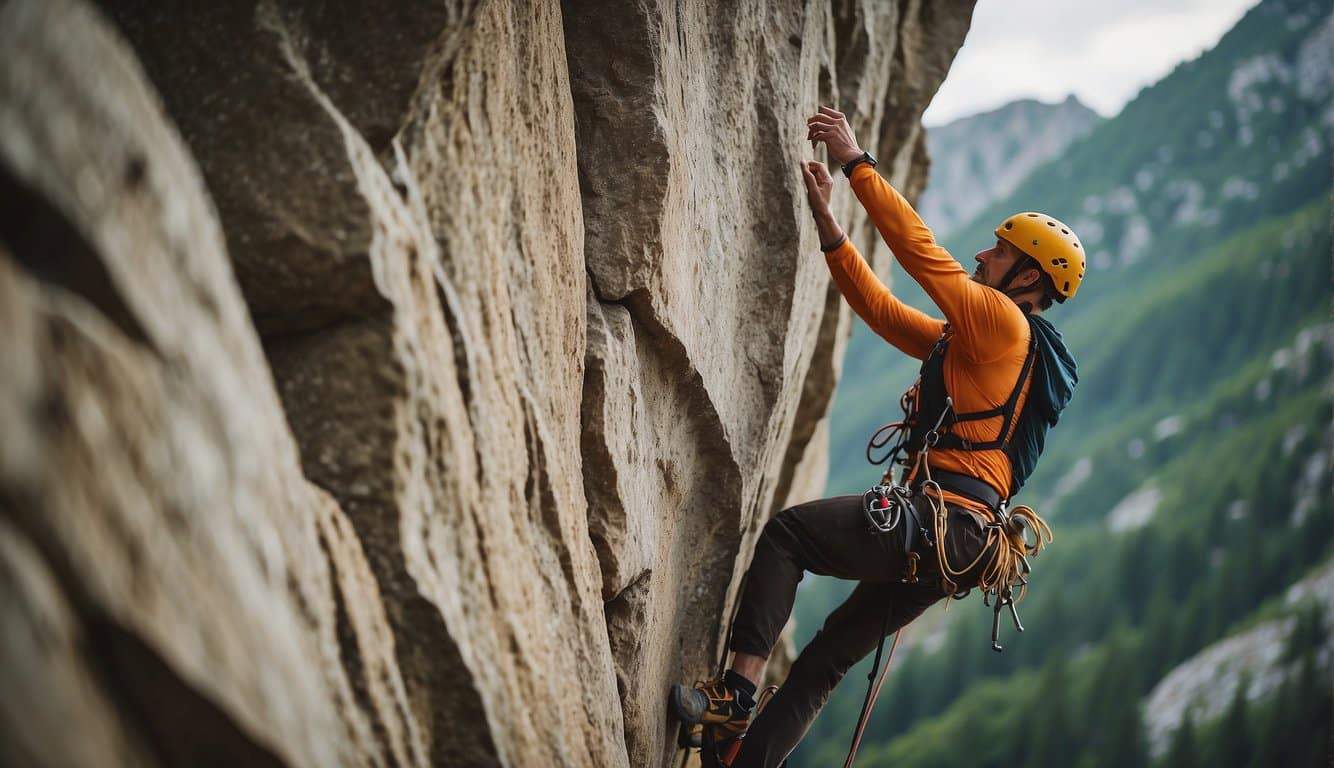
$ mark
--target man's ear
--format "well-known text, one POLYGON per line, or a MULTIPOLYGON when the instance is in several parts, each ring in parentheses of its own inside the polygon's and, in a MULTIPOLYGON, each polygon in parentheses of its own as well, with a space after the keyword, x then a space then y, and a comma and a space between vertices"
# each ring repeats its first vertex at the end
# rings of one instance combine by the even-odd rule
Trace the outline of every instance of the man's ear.
POLYGON ((1043 272, 1036 268, 1027 268, 1024 273, 1026 281, 1021 288, 1025 290, 1040 286, 1043 272), (1028 279, 1031 274, 1031 279, 1028 279))

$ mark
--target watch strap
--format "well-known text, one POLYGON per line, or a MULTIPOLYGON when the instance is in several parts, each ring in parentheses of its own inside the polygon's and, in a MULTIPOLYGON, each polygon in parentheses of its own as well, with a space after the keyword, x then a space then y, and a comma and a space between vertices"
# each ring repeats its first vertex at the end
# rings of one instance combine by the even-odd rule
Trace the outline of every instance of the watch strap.
POLYGON ((864 151, 861 155, 845 164, 841 166, 842 171, 846 177, 850 178, 851 174, 858 164, 866 163, 873 167, 877 165, 876 159, 868 151, 864 151))

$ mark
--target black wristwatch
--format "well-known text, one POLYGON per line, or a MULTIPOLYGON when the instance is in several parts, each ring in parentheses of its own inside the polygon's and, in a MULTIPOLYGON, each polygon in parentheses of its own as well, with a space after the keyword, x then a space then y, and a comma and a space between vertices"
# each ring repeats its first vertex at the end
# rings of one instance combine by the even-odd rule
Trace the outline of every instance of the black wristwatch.
POLYGON ((877 164, 875 157, 865 150, 861 155, 841 166, 842 171, 846 177, 850 177, 852 172, 858 164, 865 163, 874 168, 877 164))

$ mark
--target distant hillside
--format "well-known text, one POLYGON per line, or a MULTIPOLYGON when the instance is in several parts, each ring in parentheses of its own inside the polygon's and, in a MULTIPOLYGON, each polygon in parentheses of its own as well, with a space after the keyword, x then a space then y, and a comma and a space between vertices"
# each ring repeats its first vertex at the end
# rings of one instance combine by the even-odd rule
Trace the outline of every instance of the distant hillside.
POLYGON ((1329 562, 1288 589, 1282 599, 1263 609, 1247 627, 1211 645, 1168 672, 1147 696, 1143 714, 1151 755, 1164 756, 1170 745, 1170 738, 1188 718, 1199 724, 1222 718, 1230 702, 1243 694, 1249 703, 1265 700, 1302 673, 1303 651, 1310 650, 1314 665, 1327 668, 1334 653, 1334 635, 1319 626, 1302 626, 1312 616, 1327 617, 1334 613, 1334 561, 1329 562), (1309 649, 1292 647, 1292 637, 1314 630, 1324 638, 1311 644, 1309 649))
POLYGON ((1072 95, 1062 102, 1050 104, 1030 99, 1016 101, 992 111, 958 119, 946 125, 928 130, 927 145, 932 162, 927 186, 918 204, 918 210, 940 237, 948 236, 953 227, 966 222, 994 202, 1014 192, 1018 184, 1037 167, 1061 154, 1071 142, 1088 134, 1102 119, 1072 95))
MULTIPOLYGON (((1246 15, 1211 51, 1180 65, 1161 81, 1141 92, 1121 113, 1071 145, 1065 155, 1036 169, 1016 193, 997 201, 941 242, 969 268, 974 253, 992 242, 995 223, 1015 210, 1043 210, 1073 225, 1090 253, 1090 270, 1077 301, 1055 307, 1049 315, 1079 358, 1086 385, 1075 396, 1066 424, 1083 420, 1122 421, 1120 409, 1100 407, 1084 394, 1089 386, 1117 387, 1115 371, 1100 376, 1089 370, 1108 328, 1124 327, 1143 298, 1166 280, 1188 279, 1192 262, 1225 239, 1268 218, 1289 213, 1330 194, 1329 126, 1334 125, 1329 68, 1334 35, 1329 16, 1330 0, 1265 1, 1246 15)), ((915 375, 916 364, 884 343, 857 320, 831 418, 831 491, 860 488, 873 473, 864 462, 862 446, 873 426, 895 415, 898 396, 915 375)), ((919 287, 895 265, 890 279, 894 292, 906 301, 939 317, 919 287)), ((1035 496, 1056 475, 1049 454, 1025 491, 1035 496)), ((1054 432, 1051 452, 1089 427, 1066 428, 1054 432)), ((1287 249, 1290 236, 1271 245, 1287 249)), ((1197 345, 1179 345, 1190 355, 1197 345)), ((1164 335, 1160 346, 1177 338, 1164 335)))
MULTIPOLYGON (((1041 209, 1074 225, 1091 253, 1090 272, 1077 300, 1047 313, 1079 360, 1081 383, 1020 501, 1035 505, 1055 526, 1057 543, 1035 563, 1034 591, 1023 607, 1026 631, 997 656, 986 649, 989 615, 974 599, 952 607, 943 636, 896 659, 881 710, 868 730, 865 765, 987 765, 1166 766, 1179 754, 1199 754, 1202 764, 1241 765, 1226 755, 1280 755, 1274 765, 1317 754, 1328 730, 1329 689, 1279 689, 1225 708, 1222 722, 1210 720, 1211 707, 1181 736, 1175 721, 1144 728, 1141 717, 1151 692, 1177 665, 1218 644, 1260 621, 1257 613, 1334 554, 1334 325, 1331 321, 1331 56, 1334 34, 1330 0, 1263 0, 1210 50, 1165 77, 943 240, 964 264, 992 240, 994 223, 1015 210, 1041 209)), ((875 425, 898 416, 897 399, 917 367, 857 323, 831 419, 830 493, 861 490, 879 474, 863 458, 865 438, 875 425)), ((861 699, 856 683, 838 689, 793 765, 825 765, 838 759, 861 699)), ((1326 682, 1332 615, 1321 614, 1284 625, 1268 641, 1286 643, 1289 661, 1326 682)), ((811 636, 847 585, 814 578, 804 585, 798 605, 799 640, 811 636)), ((896 267, 892 287, 906 302, 940 314, 896 267)))

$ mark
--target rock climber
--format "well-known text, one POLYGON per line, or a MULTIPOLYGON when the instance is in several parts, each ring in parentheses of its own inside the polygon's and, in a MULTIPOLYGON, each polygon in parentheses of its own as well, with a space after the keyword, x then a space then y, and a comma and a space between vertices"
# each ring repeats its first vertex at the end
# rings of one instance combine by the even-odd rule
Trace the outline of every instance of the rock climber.
POLYGON ((804 162, 801 170, 826 262, 842 295, 871 329, 904 353, 924 361, 918 381, 901 399, 906 419, 890 426, 903 433, 889 471, 872 492, 813 501, 782 510, 766 524, 755 548, 730 629, 731 662, 720 676, 688 686, 673 685, 668 701, 677 718, 710 736, 704 747, 733 768, 778 767, 801 740, 844 672, 933 603, 976 587, 995 596, 997 617, 1011 587, 1026 583, 1029 556, 1050 539, 1050 530, 1030 507, 1006 508, 1034 467, 1048 431, 1070 399, 1078 376, 1060 335, 1040 313, 1074 296, 1084 276, 1086 255, 1070 227, 1042 213, 1020 212, 999 223, 995 244, 977 253, 971 275, 943 248, 904 197, 875 170, 875 158, 859 146, 844 114, 826 106, 807 121, 808 141, 824 144, 895 257, 944 315, 943 321, 904 304, 876 277, 829 207, 834 180, 821 162, 804 162), (804 571, 859 582, 797 657, 781 687, 757 708, 756 686, 789 615, 804 571), (903 479, 895 485, 891 473, 895 462, 903 466, 903 479))

